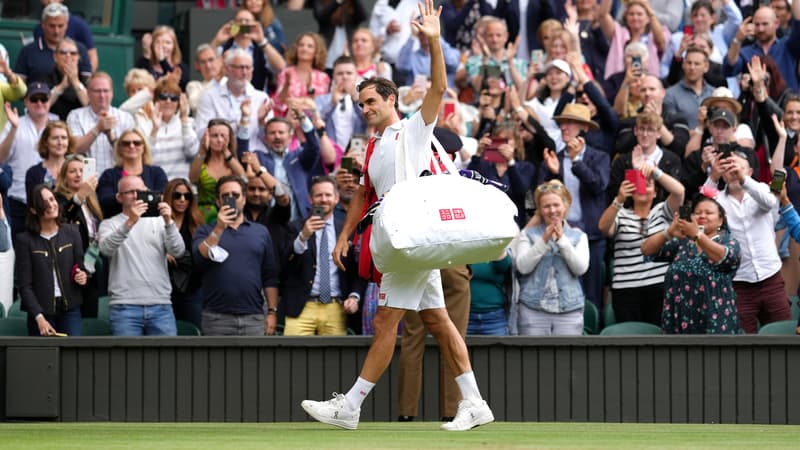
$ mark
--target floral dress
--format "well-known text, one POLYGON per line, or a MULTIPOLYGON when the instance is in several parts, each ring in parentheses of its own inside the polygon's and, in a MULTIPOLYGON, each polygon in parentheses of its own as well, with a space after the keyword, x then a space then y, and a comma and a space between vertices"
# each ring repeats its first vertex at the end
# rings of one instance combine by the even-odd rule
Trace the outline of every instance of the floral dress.
POLYGON ((725 231, 711 239, 727 248, 722 260, 716 264, 710 261, 705 253, 701 252, 695 243, 687 239, 670 239, 652 259, 656 261, 666 261, 671 263, 666 273, 664 283, 664 300, 662 318, 662 330, 666 334, 738 334, 740 329, 735 300, 736 296, 732 286, 732 280, 740 261, 740 248, 738 243, 725 231))

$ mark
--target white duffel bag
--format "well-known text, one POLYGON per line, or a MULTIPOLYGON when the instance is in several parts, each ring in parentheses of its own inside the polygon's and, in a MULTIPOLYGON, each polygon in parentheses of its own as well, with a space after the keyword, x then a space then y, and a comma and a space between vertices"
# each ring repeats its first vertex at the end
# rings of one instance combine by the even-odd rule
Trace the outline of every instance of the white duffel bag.
POLYGON ((518 209, 506 194, 495 188, 461 176, 443 174, 410 179, 396 183, 386 195, 374 215, 370 243, 370 248, 375 266, 381 273, 432 270, 458 265, 491 261, 498 258, 509 243, 520 231, 514 219, 518 209))

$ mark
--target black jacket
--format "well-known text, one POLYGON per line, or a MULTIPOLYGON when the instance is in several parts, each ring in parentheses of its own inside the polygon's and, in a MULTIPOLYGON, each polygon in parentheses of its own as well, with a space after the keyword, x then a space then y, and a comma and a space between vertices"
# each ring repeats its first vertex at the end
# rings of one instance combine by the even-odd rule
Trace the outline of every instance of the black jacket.
POLYGON ((73 267, 77 264, 82 267, 83 257, 83 246, 77 225, 63 224, 56 235, 48 240, 33 232, 26 231, 16 235, 16 275, 22 303, 21 309, 34 316, 40 313, 53 314, 57 311, 54 292, 54 265, 58 284, 67 309, 72 309, 81 305, 83 301, 82 288, 72 280, 73 267))
MULTIPOLYGON (((301 255, 294 254, 293 247, 294 240, 302 229, 306 219, 302 219, 291 223, 289 227, 290 240, 288 244, 287 259, 283 267, 286 278, 284 288, 281 294, 281 303, 280 307, 288 317, 295 317, 299 316, 309 298, 317 267, 316 260, 317 249, 315 235, 307 241, 307 250, 301 255)), ((339 277, 339 284, 342 297, 346 298, 351 292, 357 292, 363 302, 366 282, 358 276, 358 267, 355 260, 356 251, 351 248, 345 261, 346 271, 337 270, 339 277)), ((337 239, 344 223, 334 215, 334 226, 337 239)), ((335 243, 334 237, 330 237, 331 252, 335 243)))

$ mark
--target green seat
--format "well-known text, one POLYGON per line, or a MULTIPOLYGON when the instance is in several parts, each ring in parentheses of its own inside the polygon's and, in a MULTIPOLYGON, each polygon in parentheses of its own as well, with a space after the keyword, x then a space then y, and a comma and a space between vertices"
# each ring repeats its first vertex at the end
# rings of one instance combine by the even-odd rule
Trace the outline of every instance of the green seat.
POLYGON ((8 318, 27 318, 27 313, 21 310, 21 300, 17 299, 17 301, 14 301, 9 309, 8 314, 8 318))
POLYGON ((797 321, 793 320, 782 321, 774 322, 761 326, 758 332, 759 335, 795 335, 796 333, 797 321))
POLYGON ((603 315, 603 322, 605 327, 616 324, 616 320, 613 305, 612 292, 609 290, 606 304, 603 307, 602 313, 603 315))
POLYGON ((649 323, 632 321, 630 322, 625 322, 607 326, 600 332, 600 335, 607 336, 636 335, 658 335, 662 334, 661 328, 655 325, 649 323))
POLYGON ((110 305, 109 307, 110 296, 102 296, 98 298, 98 305, 97 318, 100 319, 109 320, 109 313, 110 305))
POLYGON ((0 303, 0 318, 5 318, 5 307, 3 303, 0 303))
POLYGON ((800 318, 800 298, 795 295, 790 297, 791 307, 792 318, 796 323, 800 318))
POLYGON ((201 336, 201 332, 199 328, 192 323, 187 321, 180 320, 176 320, 177 334, 179 336, 201 336))
POLYGON ((15 317, 11 318, 0 319, 0 336, 28 336, 27 320, 22 318, 15 317))
POLYGON ((108 320, 96 318, 83 318, 81 321, 81 336, 111 336, 111 331, 108 320))
POLYGON ((586 300, 584 304, 584 312, 583 316, 584 320, 584 334, 591 335, 596 335, 599 331, 599 323, 600 317, 599 312, 596 306, 592 301, 586 300))

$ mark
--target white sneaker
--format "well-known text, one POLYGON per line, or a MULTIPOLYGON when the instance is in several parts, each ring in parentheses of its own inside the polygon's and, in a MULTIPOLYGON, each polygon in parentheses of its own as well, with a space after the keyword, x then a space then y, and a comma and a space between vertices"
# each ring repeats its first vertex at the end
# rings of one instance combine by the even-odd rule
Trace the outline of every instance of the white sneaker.
POLYGON ((466 431, 478 426, 486 424, 494 421, 494 416, 485 400, 480 400, 464 399, 459 402, 458 411, 453 421, 442 424, 440 428, 447 431, 466 431))
POLYGON ((360 414, 360 408, 355 410, 348 404, 345 395, 334 393, 332 400, 324 401, 319 401, 305 400, 301 402, 301 406, 311 417, 320 422, 351 430, 355 430, 358 425, 360 414))

